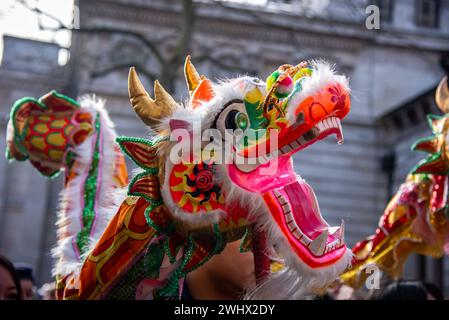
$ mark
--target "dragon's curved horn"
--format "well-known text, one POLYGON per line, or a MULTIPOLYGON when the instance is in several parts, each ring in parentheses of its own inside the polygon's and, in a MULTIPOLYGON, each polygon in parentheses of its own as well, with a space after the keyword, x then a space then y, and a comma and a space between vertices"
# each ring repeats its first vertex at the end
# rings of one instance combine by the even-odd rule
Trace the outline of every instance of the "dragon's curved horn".
POLYGON ((178 106, 174 99, 164 89, 156 79, 154 85, 154 89, 155 99, 153 100, 144 88, 136 72, 134 67, 131 67, 129 72, 128 83, 129 96, 133 109, 145 124, 151 127, 159 123, 161 119, 170 116, 178 106))
POLYGON ((440 82, 438 86, 436 91, 435 98, 436 103, 440 110, 441 110, 445 113, 449 113, 449 95, 448 78, 446 75, 440 82))
POLYGON ((197 71, 193 64, 192 64, 190 60, 190 56, 189 54, 186 58, 184 66, 184 72, 189 92, 191 93, 197 88, 203 77, 200 76, 197 71))

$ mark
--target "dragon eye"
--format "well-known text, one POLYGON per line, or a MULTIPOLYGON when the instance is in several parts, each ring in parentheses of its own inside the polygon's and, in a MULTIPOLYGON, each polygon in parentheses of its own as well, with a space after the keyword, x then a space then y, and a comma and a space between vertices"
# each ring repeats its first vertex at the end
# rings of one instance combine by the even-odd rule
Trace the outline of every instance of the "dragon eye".
POLYGON ((239 129, 244 130, 247 128, 248 124, 248 118, 246 114, 239 112, 237 113, 235 120, 236 124, 239 129))
POLYGON ((248 118, 246 114, 238 111, 239 110, 232 110, 227 113, 227 114, 225 122, 225 128, 227 129, 234 130, 239 129, 244 130, 247 128, 248 124, 248 118))
POLYGON ((239 113, 240 112, 236 110, 232 110, 227 113, 225 121, 225 129, 235 130, 238 128, 237 123, 237 116, 239 113))
POLYGON ((216 128, 221 131, 224 136, 226 130, 230 130, 232 131, 240 129, 241 130, 245 130, 249 125, 249 119, 246 113, 246 109, 242 102, 238 101, 239 102, 232 102, 225 106, 221 112, 217 117, 215 121, 216 128))

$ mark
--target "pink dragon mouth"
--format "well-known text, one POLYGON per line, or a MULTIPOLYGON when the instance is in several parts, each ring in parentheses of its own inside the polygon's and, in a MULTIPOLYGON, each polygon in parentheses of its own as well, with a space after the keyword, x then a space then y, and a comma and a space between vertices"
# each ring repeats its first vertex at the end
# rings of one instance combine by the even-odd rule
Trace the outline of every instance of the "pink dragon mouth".
POLYGON ((323 218, 313 189, 298 175, 294 171, 291 159, 291 154, 309 145, 330 135, 335 134, 339 143, 343 142, 343 135, 339 118, 332 117, 323 120, 300 137, 289 136, 288 142, 282 142, 279 152, 279 156, 273 157, 266 164, 261 164, 249 171, 242 171, 241 166, 234 164, 228 166, 229 174, 232 180, 241 187, 251 192, 257 192, 261 194, 274 220, 282 234, 299 258, 312 268, 322 267, 332 265, 344 257, 347 248, 344 241, 344 223, 337 227, 330 226, 323 218))
POLYGON ((344 222, 338 227, 330 227, 322 217, 315 195, 312 189, 305 181, 298 177, 296 181, 267 192, 263 196, 276 222, 297 254, 311 267, 317 267, 331 264, 344 255, 346 248, 344 241, 344 222))

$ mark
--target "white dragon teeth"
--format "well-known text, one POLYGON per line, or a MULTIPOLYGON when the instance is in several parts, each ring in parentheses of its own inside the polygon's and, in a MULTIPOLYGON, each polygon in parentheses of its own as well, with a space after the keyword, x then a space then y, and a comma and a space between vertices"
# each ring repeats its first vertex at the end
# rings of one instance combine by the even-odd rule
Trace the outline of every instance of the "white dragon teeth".
POLYGON ((320 131, 323 131, 325 129, 324 122, 322 121, 318 123, 317 126, 320 131))
POLYGON ((331 118, 332 122, 334 126, 338 126, 340 122, 340 121, 337 120, 337 118, 331 118))
POLYGON ((330 234, 335 234, 335 238, 337 239, 327 245, 324 253, 326 253, 338 248, 343 247, 341 246, 345 245, 344 240, 345 224, 343 220, 342 219, 341 225, 338 227, 331 227, 329 228, 330 234))
MULTIPOLYGON (((318 123, 311 129, 314 137, 316 137, 322 132, 326 130, 333 129, 338 129, 338 142, 339 144, 343 143, 343 133, 341 123, 339 117, 331 117, 324 119, 318 123)), ((295 150, 301 146, 306 144, 309 142, 302 136, 297 139, 297 140, 292 142, 288 145, 281 148, 281 153, 284 154, 295 150)))
POLYGON ((306 246, 307 246, 311 243, 311 239, 305 234, 301 234, 304 235, 299 239, 301 242, 302 243, 306 246))
POLYGON ((325 129, 337 128, 341 128, 340 119, 336 117, 331 117, 324 119, 317 124, 316 127, 321 131, 325 129))
POLYGON ((337 237, 339 240, 339 246, 344 245, 344 236, 345 228, 345 224, 344 220, 342 220, 341 225, 339 229, 337 237))
POLYGON ((317 255, 321 255, 324 254, 326 247, 327 240, 329 235, 329 233, 327 229, 326 228, 323 232, 310 243, 309 247, 312 252, 317 255))
POLYGON ((338 142, 339 144, 343 144, 344 140, 344 138, 342 126, 340 121, 338 119, 337 123, 339 132, 338 142))
POLYGON ((292 232, 294 236, 298 239, 302 239, 300 238, 304 236, 303 235, 298 228, 296 229, 292 232))
POLYGON ((285 217, 288 224, 290 221, 294 221, 294 218, 291 212, 289 212, 285 214, 285 217))
POLYGON ((274 193, 282 207, 283 212, 284 214, 285 220, 289 229, 292 233, 295 238, 300 241, 305 245, 307 246, 311 241, 309 237, 303 233, 297 224, 292 213, 292 209, 290 204, 287 200, 278 190, 274 190, 274 193))
POLYGON ((341 227, 331 226, 333 227, 329 227, 328 230, 330 234, 331 235, 335 234, 340 228, 341 227))
MULTIPOLYGON (((343 133, 341 123, 339 118, 335 117, 330 117, 325 119, 324 119, 317 124, 311 129, 313 138, 312 140, 319 136, 323 131, 331 129, 338 129, 337 137, 338 139, 338 143, 341 144, 343 143, 343 133)), ((297 139, 289 144, 284 145, 278 150, 273 151, 269 154, 260 158, 259 164, 264 164, 268 162, 272 158, 278 157, 280 152, 281 155, 289 153, 296 150, 302 146, 310 142, 303 137, 305 136, 302 136, 297 139)))

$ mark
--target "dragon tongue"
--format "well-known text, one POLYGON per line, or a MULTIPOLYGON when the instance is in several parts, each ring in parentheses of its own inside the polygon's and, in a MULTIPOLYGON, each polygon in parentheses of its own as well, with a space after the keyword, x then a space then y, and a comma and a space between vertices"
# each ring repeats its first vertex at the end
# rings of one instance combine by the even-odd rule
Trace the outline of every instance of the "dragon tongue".
POLYGON ((264 194, 264 199, 275 221, 284 231, 293 243, 300 243, 316 256, 321 256, 332 250, 339 248, 344 244, 343 240, 344 224, 338 227, 330 227, 322 217, 320 211, 313 189, 302 179, 297 175, 295 181, 286 184, 269 191, 264 194))

